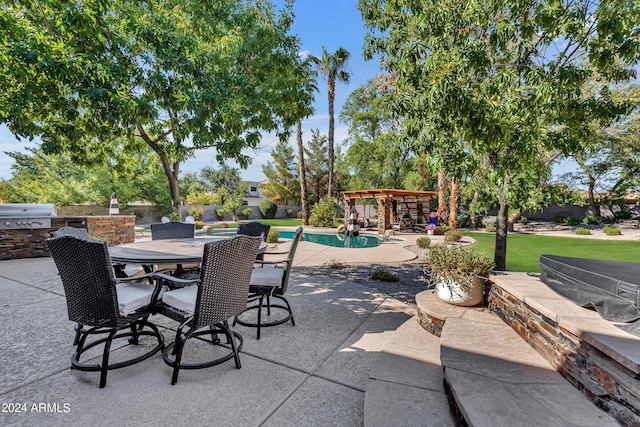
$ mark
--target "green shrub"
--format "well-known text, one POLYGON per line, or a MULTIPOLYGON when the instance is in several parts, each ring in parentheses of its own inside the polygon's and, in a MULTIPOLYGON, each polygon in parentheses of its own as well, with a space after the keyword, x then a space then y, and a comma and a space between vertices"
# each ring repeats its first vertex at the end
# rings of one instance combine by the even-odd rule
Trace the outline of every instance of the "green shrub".
POLYGON ((591 233, 592 232, 588 229, 581 227, 580 227, 575 230, 575 234, 580 235, 590 235, 591 233))
POLYGON ((614 226, 605 226, 603 227, 603 231, 606 235, 610 236, 621 235, 621 230, 614 226))
POLYGON ((290 209, 286 209, 286 216, 289 218, 293 217, 293 210, 289 208, 290 209))
POLYGON ((397 274, 394 273, 382 268, 379 268, 370 274, 370 279, 382 282, 398 282, 399 278, 397 274))
POLYGON ((602 219, 598 216, 592 215, 586 215, 583 221, 585 224, 592 225, 598 225, 602 223, 602 219))
POLYGON ((198 230, 203 228, 204 226, 204 221, 199 220, 195 220, 195 228, 198 229, 198 230))
POLYGON ((466 227, 468 224, 470 219, 470 215, 466 213, 465 213, 458 215, 458 227, 466 227))
POLYGON ((523 216, 519 219, 519 223, 523 225, 527 225, 529 223, 529 219, 528 218, 523 216))
POLYGON ((224 220, 225 212, 223 209, 217 209, 215 212, 218 219, 219 220, 224 220))
POLYGON ((202 220, 203 215, 204 211, 203 209, 192 208, 188 210, 188 215, 193 216, 194 219, 197 220, 202 220))
POLYGON ((495 227, 497 223, 497 217, 495 216, 486 216, 482 218, 482 224, 485 228, 492 227, 492 226, 495 227))
POLYGON ((416 241, 417 246, 421 249, 425 249, 429 247, 431 244, 431 240, 429 237, 423 236, 424 237, 419 237, 416 241))
POLYGON ((568 216, 564 215, 557 214, 553 216, 553 222, 559 224, 564 223, 564 222, 567 217, 568 216))
POLYGON ((251 208, 243 208, 241 212, 243 217, 246 219, 248 219, 252 213, 253 211, 253 209, 251 208))
POLYGON ((309 224, 314 227, 332 227, 334 219, 342 217, 343 215, 336 204, 335 200, 331 198, 325 198, 313 207, 309 220, 309 224))
POLYGON ((487 226, 486 228, 485 226, 485 231, 488 232, 495 233, 497 229, 496 230, 496 226, 487 226))
POLYGON ((279 239, 279 233, 277 229, 271 228, 267 236, 266 241, 268 243, 277 243, 279 239))
POLYGON ((187 194, 186 199, 187 204, 196 205, 208 205, 212 204, 213 198, 212 194, 202 193, 197 193, 193 194, 187 194))
POLYGON ((620 211, 615 213, 614 214, 614 219, 617 220, 622 220, 631 219, 632 217, 632 212, 628 211, 620 211))
POLYGON ((303 212, 302 211, 298 211, 297 216, 298 219, 301 219, 303 215, 303 212))
POLYGON ((350 267, 350 265, 342 261, 334 259, 332 259, 322 264, 326 267, 333 269, 345 269, 350 267))
POLYGON ((463 236, 464 235, 460 232, 456 230, 449 230, 445 232, 445 234, 444 241, 447 243, 451 243, 459 241, 463 236))
POLYGON ((442 245, 436 245, 427 252, 425 257, 424 272, 428 275, 432 284, 443 282, 456 282, 460 284, 463 289, 470 289, 473 283, 475 277, 488 277, 488 275, 494 267, 494 264, 487 255, 471 247, 462 247, 442 245))
POLYGON ((273 219, 275 216, 277 212, 277 205, 273 202, 272 201, 267 199, 268 200, 263 200, 259 205, 259 210, 264 219, 273 219))
POLYGON ((581 221, 577 218, 570 216, 566 216, 563 221, 564 224, 570 226, 575 226, 579 224, 580 224, 581 221))

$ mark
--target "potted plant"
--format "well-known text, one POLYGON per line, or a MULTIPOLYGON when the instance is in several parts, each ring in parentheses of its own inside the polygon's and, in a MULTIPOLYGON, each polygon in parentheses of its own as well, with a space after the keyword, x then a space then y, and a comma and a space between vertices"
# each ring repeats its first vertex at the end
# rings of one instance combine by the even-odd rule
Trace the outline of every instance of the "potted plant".
POLYGON ((425 259, 424 272, 429 275, 431 284, 435 284, 436 294, 445 301, 456 305, 467 306, 473 306, 482 302, 483 296, 483 280, 487 278, 494 266, 493 262, 483 253, 469 247, 459 247, 443 245, 436 245, 427 252, 425 259))
POLYGON ((425 230, 426 231, 428 235, 433 235, 437 227, 437 225, 430 223, 426 225, 425 230))

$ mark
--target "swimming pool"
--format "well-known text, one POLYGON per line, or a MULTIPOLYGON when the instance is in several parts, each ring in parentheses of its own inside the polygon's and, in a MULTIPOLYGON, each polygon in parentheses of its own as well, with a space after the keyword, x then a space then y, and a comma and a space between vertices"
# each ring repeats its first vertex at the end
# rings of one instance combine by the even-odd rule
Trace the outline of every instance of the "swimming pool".
MULTIPOLYGON (((369 235, 361 235, 352 238, 338 233, 331 234, 317 233, 309 233, 303 232, 302 237, 304 241, 315 243, 327 246, 343 248, 370 248, 379 246, 381 241, 378 237, 369 235)), ((233 236, 237 234, 234 230, 226 229, 211 229, 206 232, 198 232, 197 234, 203 234, 221 236, 233 236)), ((294 231, 279 231, 279 237, 285 239, 292 239, 294 235, 294 231)))
MULTIPOLYGON (((356 237, 349 237, 342 234, 303 233, 302 237, 304 241, 310 242, 332 247, 357 248, 368 248, 380 246, 380 239, 375 236, 365 235, 360 235, 356 237)), ((279 231, 279 237, 287 239, 291 239, 294 235, 294 231, 279 231)))

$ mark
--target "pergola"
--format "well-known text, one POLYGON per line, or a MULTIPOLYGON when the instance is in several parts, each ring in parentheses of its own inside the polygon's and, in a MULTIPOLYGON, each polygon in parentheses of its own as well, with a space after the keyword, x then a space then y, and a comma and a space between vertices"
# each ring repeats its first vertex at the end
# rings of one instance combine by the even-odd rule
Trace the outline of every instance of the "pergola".
POLYGON ((399 211, 404 211, 419 223, 428 223, 427 216, 434 208, 437 197, 436 193, 431 191, 418 191, 394 189, 376 189, 372 190, 359 190, 342 192, 346 205, 345 212, 349 212, 355 205, 357 199, 377 199, 378 215, 378 234, 384 234, 385 230, 392 228, 392 224, 395 218, 398 217, 399 211))

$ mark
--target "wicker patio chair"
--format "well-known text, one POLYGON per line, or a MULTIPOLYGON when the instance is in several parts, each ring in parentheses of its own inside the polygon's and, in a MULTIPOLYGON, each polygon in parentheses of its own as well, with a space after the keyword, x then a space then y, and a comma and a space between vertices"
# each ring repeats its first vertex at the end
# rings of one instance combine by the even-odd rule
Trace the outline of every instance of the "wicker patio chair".
MULTIPOLYGON (((237 234, 241 235, 256 236, 260 236, 264 242, 267 239, 271 226, 269 225, 262 224, 258 222, 252 222, 248 223, 240 223, 237 230, 237 234)), ((264 258, 264 253, 258 255, 256 259, 261 262, 264 258)))
POLYGON ((252 236, 261 236, 265 242, 271 227, 272 226, 268 225, 262 224, 258 222, 251 222, 249 223, 243 223, 239 224, 237 230, 237 234, 252 236))
POLYGON ((90 238, 87 229, 68 226, 64 226, 55 231, 51 232, 51 237, 72 236, 89 240, 90 238))
POLYGON ((244 310, 243 314, 257 309, 257 317, 255 321, 239 315, 234 318, 234 324, 257 328, 257 339, 260 339, 262 327, 269 327, 283 324, 291 320, 292 325, 295 326, 295 322, 290 304, 284 296, 287 290, 289 277, 295 253, 302 234, 303 228, 299 227, 296 231, 291 241, 289 251, 285 252, 265 252, 265 255, 287 255, 286 259, 274 260, 265 260, 260 263, 264 265, 270 265, 274 268, 256 268, 252 271, 249 292, 249 306, 244 310), (267 310, 267 316, 271 316, 271 309, 285 310, 286 316, 274 319, 269 317, 263 320, 263 306, 267 310), (272 304, 272 297, 281 300, 284 304, 272 304))
POLYGON ((170 239, 187 238, 193 238, 195 235, 195 225, 192 223, 169 222, 167 223, 151 224, 152 240, 170 239))
MULTIPOLYGON (((132 365, 148 358, 164 348, 163 337, 157 327, 147 320, 159 293, 159 288, 148 284, 132 283, 133 279, 115 279, 106 242, 96 240, 92 241, 72 236, 62 236, 46 239, 46 245, 54 260, 61 278, 66 298, 69 319, 81 326, 77 331, 76 350, 71 359, 72 369, 101 372, 99 388, 106 386, 107 371, 132 365), (109 364, 110 349, 113 341, 121 338, 130 337, 129 342, 137 345, 140 336, 154 336, 158 341, 157 345, 137 357, 109 364), (88 360, 81 360, 85 351, 103 344, 102 358, 100 363, 88 363, 88 360), (88 343, 87 338, 94 335, 100 337, 88 343), (89 328, 83 330, 82 324, 89 328)), ((145 280, 149 275, 135 277, 145 280)), ((92 355, 85 359, 96 357, 92 355)))
MULTIPOLYGON (((157 224, 151 224, 152 240, 191 238, 195 238, 195 223, 169 222, 157 224)), ((199 264, 190 264, 186 265, 179 264, 175 265, 158 265, 156 270, 179 277, 185 277, 192 278, 199 274, 199 264)), ((144 270, 150 271, 147 266, 144 270)))
MULTIPOLYGON (((176 384, 180 369, 199 369, 217 365, 233 358, 237 369, 241 367, 239 353, 242 349, 243 339, 239 333, 230 330, 228 320, 243 311, 247 305, 250 278, 252 269, 260 243, 260 239, 246 236, 237 236, 230 239, 205 244, 200 278, 197 286, 187 286, 167 292, 163 296, 163 301, 160 307, 159 313, 180 322, 174 341, 168 345, 163 352, 163 358, 167 364, 173 368, 171 384, 176 384), (182 359, 187 341, 194 337, 231 351, 218 354, 213 360, 197 363, 184 363, 182 359), (221 344, 218 334, 224 334, 226 338, 226 345, 221 344)), ((172 280, 184 283, 189 281, 168 276, 166 280, 172 280)))

